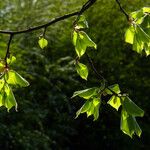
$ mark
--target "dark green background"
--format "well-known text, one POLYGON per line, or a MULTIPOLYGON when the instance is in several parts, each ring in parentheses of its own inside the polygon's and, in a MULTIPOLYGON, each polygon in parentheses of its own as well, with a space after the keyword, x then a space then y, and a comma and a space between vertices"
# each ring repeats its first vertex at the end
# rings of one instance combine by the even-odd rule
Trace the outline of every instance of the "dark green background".
MULTIPOLYGON (((142 56, 133 51, 131 45, 124 43, 124 33, 128 25, 126 18, 119 10, 118 6, 114 0, 97 0, 94 6, 84 13, 89 23, 90 28, 86 31, 93 40, 97 43, 98 47, 97 51, 88 49, 88 52, 92 58, 98 71, 108 80, 110 84, 118 83, 124 93, 128 93, 133 101, 139 105, 145 112, 145 116, 137 119, 143 131, 141 138, 134 136, 133 139, 122 133, 120 129, 120 110, 119 112, 107 105, 103 104, 100 109, 100 116, 98 120, 93 122, 91 117, 86 119, 86 115, 81 115, 78 119, 74 119, 76 111, 82 106, 84 100, 77 98, 73 100, 70 98, 74 91, 94 86, 99 86, 101 85, 91 69, 88 82, 83 81, 76 73, 74 66, 73 61, 76 56, 71 40, 72 28, 72 24, 75 17, 63 21, 47 28, 46 37, 49 43, 47 49, 41 50, 38 45, 38 37, 44 30, 34 32, 15 36, 12 42, 11 49, 12 54, 17 57, 17 62, 12 67, 27 79, 30 83, 30 87, 19 89, 13 89, 18 103, 18 113, 13 108, 8 114, 5 108, 0 107, 0 149, 5 150, 58 150, 101 150, 110 149, 121 150, 133 150, 150 149, 150 108, 149 110, 150 102, 150 57, 142 56)), ((11 0, 4 0, 0 2, 0 29, 18 30, 28 28, 35 25, 39 25, 47 22, 51 19, 80 9, 85 0, 11 0)), ((137 10, 144 6, 150 6, 149 0, 122 0, 123 7, 129 12, 137 10)), ((3 58, 9 36, 0 34, 0 56, 3 58)), ((83 57, 81 61, 88 65, 86 57, 83 57)))

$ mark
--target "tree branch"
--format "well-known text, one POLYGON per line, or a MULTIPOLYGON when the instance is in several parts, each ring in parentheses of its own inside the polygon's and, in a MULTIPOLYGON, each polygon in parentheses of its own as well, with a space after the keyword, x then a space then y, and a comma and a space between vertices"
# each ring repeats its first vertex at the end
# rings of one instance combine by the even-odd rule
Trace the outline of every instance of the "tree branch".
POLYGON ((128 21, 130 20, 130 16, 128 14, 121 5, 120 0, 116 0, 117 5, 118 4, 121 11, 126 17, 128 21))
POLYGON ((10 34, 9 40, 7 46, 6 54, 4 59, 5 61, 5 65, 6 69, 8 67, 7 60, 8 56, 9 58, 10 52, 10 46, 13 36, 13 34, 10 34))
POLYGON ((52 20, 47 23, 37 26, 28 28, 29 29, 26 29, 18 31, 14 31, 0 30, 0 33, 5 34, 12 34, 14 35, 23 33, 30 32, 41 29, 41 28, 45 28, 60 21, 64 20, 73 16, 75 16, 81 14, 91 7, 96 1, 97 0, 90 0, 86 2, 82 7, 80 11, 75 12, 68 14, 63 15, 65 16, 58 17, 52 20))

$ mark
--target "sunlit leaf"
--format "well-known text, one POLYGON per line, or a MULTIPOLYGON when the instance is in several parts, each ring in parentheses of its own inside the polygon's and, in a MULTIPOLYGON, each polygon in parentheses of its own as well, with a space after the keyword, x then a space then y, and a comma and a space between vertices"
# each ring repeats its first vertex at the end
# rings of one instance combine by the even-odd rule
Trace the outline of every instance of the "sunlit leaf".
POLYGON ((87 47, 94 47, 96 50, 97 46, 90 38, 84 31, 80 31, 79 34, 80 39, 82 39, 82 41, 86 46, 87 47))
POLYGON ((89 100, 87 100, 83 106, 78 110, 76 114, 76 119, 80 114, 85 113, 86 113, 88 118, 90 116, 93 115, 94 119, 94 121, 98 119, 99 115, 99 109, 101 102, 100 98, 98 98, 94 97, 93 99, 89 100))
POLYGON ((74 46, 76 46, 77 38, 78 38, 78 34, 75 30, 73 33, 73 42, 74 46))
POLYGON ((150 7, 143 7, 142 10, 143 8, 143 12, 148 13, 150 13, 150 7))
POLYGON ((106 87, 105 93, 108 94, 112 95, 113 93, 113 92, 117 94, 119 94, 121 92, 118 84, 113 84, 115 85, 112 85, 107 88, 106 87))
POLYGON ((117 110, 118 112, 118 110, 121 105, 121 101, 120 97, 113 95, 107 103, 117 110))
POLYGON ((88 70, 87 66, 81 63, 77 63, 76 66, 77 73, 81 76, 80 77, 86 80, 87 80, 88 74, 88 70))
POLYGON ((139 126, 137 122, 136 121, 135 117, 133 117, 133 116, 128 114, 124 109, 122 109, 121 118, 121 120, 120 127, 123 132, 128 135, 132 138, 133 134, 137 134, 140 138, 140 136, 142 132, 142 131, 139 126))
POLYGON ((29 82, 24 79, 23 77, 13 70, 9 70, 7 74, 6 75, 7 83, 10 84, 15 85, 19 85, 20 87, 24 87, 29 86, 29 82))
POLYGON ((93 96, 97 95, 97 94, 99 90, 99 88, 95 87, 93 88, 91 88, 87 89, 74 92, 73 96, 71 97, 73 98, 77 96, 81 97, 85 99, 89 99, 93 96))
POLYGON ((127 113, 133 116, 137 116, 142 117, 144 116, 144 111, 135 104, 129 97, 125 97, 125 98, 122 104, 124 109, 125 109, 127 113))
POLYGON ((135 27, 131 26, 126 30, 125 37, 125 42, 132 44, 133 44, 135 31, 134 32, 134 28, 135 27))
POLYGON ((44 37, 40 38, 38 42, 40 47, 42 48, 40 49, 44 49, 48 44, 48 41, 44 38, 42 38, 44 37))
POLYGON ((7 63, 10 64, 14 63, 16 61, 16 57, 14 56, 9 57, 11 58, 7 58, 7 63))
POLYGON ((86 17, 82 15, 80 16, 79 17, 79 18, 75 27, 78 31, 78 29, 88 28, 88 23, 85 18, 86 17))
POLYGON ((4 86, 5 81, 4 81, 3 77, 1 80, 0 78, 0 92, 4 86))
POLYGON ((11 89, 8 85, 9 84, 5 84, 4 91, 5 92, 1 93, 0 99, 1 103, 0 101, 1 106, 4 105, 7 109, 8 113, 10 109, 11 109, 14 105, 17 112, 17 103, 15 99, 14 95, 11 89))

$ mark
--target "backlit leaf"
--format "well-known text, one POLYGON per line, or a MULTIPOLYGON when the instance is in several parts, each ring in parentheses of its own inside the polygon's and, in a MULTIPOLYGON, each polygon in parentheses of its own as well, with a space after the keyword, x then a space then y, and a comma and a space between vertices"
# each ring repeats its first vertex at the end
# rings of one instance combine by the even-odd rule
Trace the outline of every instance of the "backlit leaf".
POLYGON ((19 85, 20 87, 24 87, 29 86, 29 82, 25 80, 22 76, 13 70, 9 70, 6 75, 7 83, 10 84, 15 85, 19 85))
POLYGON ((133 116, 137 116, 142 117, 144 116, 144 111, 135 104, 129 97, 125 97, 125 99, 124 99, 122 104, 124 109, 125 109, 127 113, 133 116))
POLYGON ((113 95, 107 103, 117 110, 118 112, 118 110, 121 105, 121 101, 120 97, 113 95))
POLYGON ((42 38, 44 37, 40 38, 38 42, 40 47, 42 48, 40 49, 44 49, 48 44, 48 41, 44 38, 42 38))
POLYGON ((81 63, 77 63, 76 66, 77 73, 81 76, 80 77, 86 80, 87 80, 88 74, 88 70, 87 66, 81 63))
POLYGON ((122 108, 121 119, 120 128, 124 133, 128 135, 132 138, 133 134, 137 134, 140 138, 140 136, 142 132, 142 131, 139 126, 137 122, 136 121, 135 117, 131 115, 130 115, 123 109, 122 108))
POLYGON ((93 88, 91 88, 87 89, 74 92, 73 96, 71 97, 73 98, 77 96, 81 97, 85 99, 89 99, 93 96, 97 95, 97 94, 99 90, 99 88, 95 87, 93 88))

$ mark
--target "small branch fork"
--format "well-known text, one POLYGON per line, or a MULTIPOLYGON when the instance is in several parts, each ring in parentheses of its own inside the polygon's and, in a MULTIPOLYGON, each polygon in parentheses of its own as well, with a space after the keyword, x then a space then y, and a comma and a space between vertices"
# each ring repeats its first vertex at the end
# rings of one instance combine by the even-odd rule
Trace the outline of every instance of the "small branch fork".
MULTIPOLYGON (((52 20, 47 23, 37 26, 28 28, 29 29, 19 30, 21 31, 16 31, 0 30, 1 35, 2 34, 6 34, 10 35, 7 47, 5 58, 4 57, 5 62, 5 66, 7 69, 8 65, 7 62, 7 58, 9 58, 10 52, 10 46, 12 39, 14 36, 14 35, 30 32, 38 30, 44 28, 43 36, 45 36, 45 34, 47 27, 48 27, 60 21, 64 20, 73 16, 79 16, 77 17, 78 19, 80 15, 81 15, 88 9, 97 1, 95 0, 88 0, 82 7, 80 11, 75 12, 68 14, 63 15, 65 16, 58 17, 52 20)), ((86 54, 87 58, 90 65, 92 69, 97 76, 101 81, 102 79, 105 84, 108 81, 100 74, 99 74, 94 65, 92 60, 86 52, 86 54)), ((129 22, 129 20, 130 18, 126 11, 125 11, 121 5, 119 0, 116 0, 117 4, 118 4, 121 11, 126 17, 129 22)))
POLYGON ((44 28, 43 36, 45 36, 45 34, 47 27, 48 27, 60 21, 64 20, 73 16, 78 16, 80 15, 92 6, 96 1, 97 0, 88 0, 82 7, 80 11, 75 12, 68 14, 63 15, 65 16, 58 17, 52 20, 47 23, 37 26, 28 28, 29 29, 19 30, 21 31, 16 31, 0 30, 1 35, 2 34, 6 34, 10 35, 10 36, 7 47, 5 58, 4 58, 6 67, 8 67, 7 60, 8 57, 9 59, 10 51, 10 46, 12 39, 14 36, 15 35, 25 33, 30 32, 44 28))

